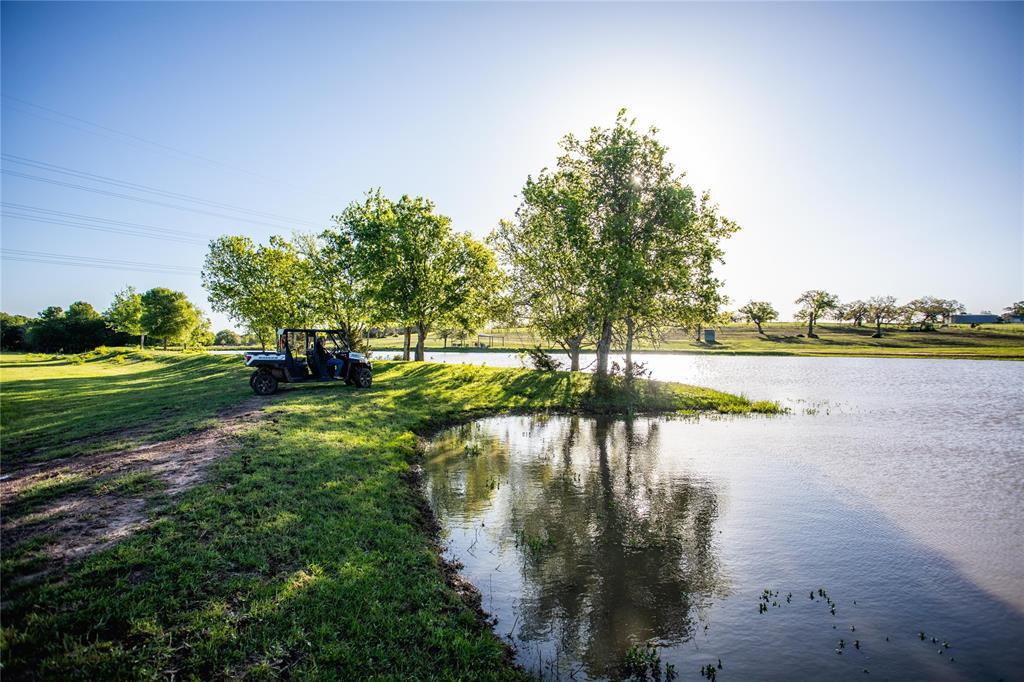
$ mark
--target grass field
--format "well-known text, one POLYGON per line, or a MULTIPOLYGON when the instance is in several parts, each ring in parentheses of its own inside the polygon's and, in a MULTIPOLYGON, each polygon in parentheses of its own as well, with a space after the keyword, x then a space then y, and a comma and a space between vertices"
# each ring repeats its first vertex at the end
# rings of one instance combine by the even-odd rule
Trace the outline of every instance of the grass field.
MULTIPOLYGON (((640 351, 766 355, 918 357, 994 359, 1024 359, 1024 324, 985 325, 973 329, 966 326, 955 326, 928 332, 909 331, 904 328, 883 327, 883 338, 873 339, 874 327, 856 327, 846 324, 816 324, 818 339, 806 338, 806 326, 802 323, 776 323, 764 326, 764 334, 758 334, 754 325, 732 324, 718 329, 716 344, 697 343, 692 336, 679 330, 669 330, 664 341, 656 345, 641 341, 635 347, 640 351)), ((554 349, 527 329, 507 329, 487 332, 499 338, 483 339, 492 344, 491 350, 516 351, 539 344, 554 349)), ((378 351, 401 350, 402 337, 393 336, 371 341, 371 346, 378 351)), ((445 349, 444 339, 428 336, 428 350, 445 349)), ((450 350, 479 350, 472 348, 454 347, 450 339, 446 347, 450 350)), ((472 337, 468 342, 471 347, 478 337, 472 337)))
POLYGON ((260 419, 227 454, 213 463, 205 480, 173 497, 164 493, 151 476, 120 473, 97 479, 73 466, 112 446, 147 442, 212 424, 224 408, 252 399, 239 357, 128 352, 93 356, 84 362, 4 355, 0 367, 4 474, 56 462, 47 458, 61 452, 60 466, 78 476, 70 485, 33 486, 4 501, 5 524, 37 518, 38 533, 3 551, 1 657, 4 676, 13 679, 291 678, 306 679, 515 679, 522 675, 509 664, 508 652, 471 606, 437 553, 436 532, 415 482, 419 437, 447 424, 487 414, 527 410, 594 410, 776 411, 778 407, 696 387, 641 382, 636 393, 594 396, 588 376, 435 364, 377 363, 374 387, 363 391, 336 383, 295 387, 266 402, 260 419), (60 509, 62 494, 101 496, 109 510, 145 503, 146 524, 116 544, 52 571, 48 550, 61 524, 39 510, 60 509))

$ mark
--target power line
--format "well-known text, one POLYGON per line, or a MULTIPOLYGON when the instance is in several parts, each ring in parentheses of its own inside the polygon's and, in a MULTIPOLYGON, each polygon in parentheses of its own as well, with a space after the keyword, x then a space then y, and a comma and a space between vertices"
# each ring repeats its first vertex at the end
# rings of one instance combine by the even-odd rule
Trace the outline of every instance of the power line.
POLYGON ((145 198, 122 194, 105 190, 19 172, 4 168, 0 172, 6 175, 27 179, 48 184, 81 190, 112 197, 200 214, 207 215, 237 222, 245 222, 258 224, 278 230, 287 230, 287 227, 251 218, 226 215, 226 214, 185 206, 176 205, 145 198))
POLYGON ((184 266, 158 264, 124 260, 70 255, 14 249, 2 248, 0 252, 4 260, 8 260, 49 264, 89 267, 104 269, 132 270, 165 274, 194 275, 199 273, 201 269, 184 266))
POLYGON ((171 242, 195 245, 202 245, 206 243, 198 240, 149 233, 144 231, 106 226, 91 225, 59 220, 53 220, 42 217, 13 213, 5 211, 0 213, 5 218, 14 219, 58 226, 70 227, 100 232, 147 238, 171 242))
POLYGON ((150 233, 145 236, 164 237, 171 239, 199 243, 207 243, 211 237, 201 234, 177 229, 160 227, 54 210, 10 202, 0 202, 0 206, 6 209, 12 209, 18 213, 3 212, 11 217, 30 220, 38 222, 49 222, 71 225, 73 220, 74 226, 88 226, 107 228, 114 230, 128 229, 133 232, 150 233))
POLYGON ((117 179, 71 168, 7 153, 0 153, 0 157, 8 161, 42 170, 59 173, 70 176, 132 190, 217 208, 230 210, 235 212, 317 227, 313 221, 304 220, 263 211, 259 211, 217 201, 202 198, 145 185, 117 179))
POLYGON ((111 139, 118 139, 123 142, 127 139, 153 147, 163 152, 186 157, 248 175, 276 186, 286 186, 309 193, 314 193, 325 198, 335 199, 321 192, 310 192, 309 188, 295 185, 208 157, 181 149, 97 123, 5 93, 0 96, 10 101, 80 123, 119 137, 113 137, 59 120, 47 117, 35 112, 22 109, 22 112, 39 118, 111 139))

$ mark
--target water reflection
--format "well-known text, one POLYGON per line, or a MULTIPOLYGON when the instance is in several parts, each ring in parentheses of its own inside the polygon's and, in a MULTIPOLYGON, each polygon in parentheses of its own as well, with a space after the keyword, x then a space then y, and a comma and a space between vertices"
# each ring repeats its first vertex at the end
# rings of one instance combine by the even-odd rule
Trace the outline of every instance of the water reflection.
MULTIPOLYGON (((449 556, 463 562, 462 572, 482 593, 484 608, 498 619, 495 631, 513 643, 520 664, 547 678, 613 678, 631 644, 656 644, 663 660, 685 676, 721 658, 731 679, 864 679, 867 670, 873 679, 1014 679, 1024 667, 1024 620, 1018 610, 987 594, 942 555, 913 539, 863 498, 832 484, 820 469, 792 456, 815 418, 615 421, 561 416, 489 418, 439 435, 426 457, 426 493, 445 530, 449 556), (760 598, 766 588, 779 591, 762 614, 760 598), (826 588, 834 603, 812 598, 818 588, 826 588), (932 636, 952 647, 933 646, 932 636)), ((953 534, 957 542, 970 542, 974 527, 953 534)), ((1010 586, 1022 584, 1018 562, 1010 586)), ((950 518, 962 509, 950 501, 950 518)))
POLYGON ((455 533, 451 539, 455 552, 475 550, 482 530, 495 543, 494 554, 512 555, 522 583, 515 634, 519 643, 542 643, 543 656, 579 660, 591 677, 608 674, 620 663, 631 645, 652 640, 671 645, 692 637, 698 615, 712 596, 726 594, 726 585, 712 542, 719 511, 719 494, 708 481, 686 475, 670 474, 658 466, 661 423, 570 418, 521 420, 514 424, 523 430, 496 435, 478 422, 449 432, 431 449, 429 495, 441 518, 472 520, 473 536, 455 533), (509 449, 528 450, 512 468, 509 449))

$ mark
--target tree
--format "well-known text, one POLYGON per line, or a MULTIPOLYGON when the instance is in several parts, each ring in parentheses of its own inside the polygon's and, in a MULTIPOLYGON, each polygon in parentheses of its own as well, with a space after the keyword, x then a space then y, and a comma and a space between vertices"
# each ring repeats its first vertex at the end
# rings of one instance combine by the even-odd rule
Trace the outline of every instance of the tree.
POLYGON ((757 327, 758 333, 763 335, 762 324, 778 319, 778 313, 770 303, 765 301, 750 301, 739 309, 739 313, 741 313, 746 321, 754 323, 757 327))
POLYGON ((822 290, 807 290, 794 302, 802 304, 802 308, 797 314, 797 319, 806 319, 808 323, 807 337, 812 338, 818 338, 814 333, 814 326, 820 317, 828 312, 833 310, 840 304, 837 296, 822 290))
POLYGON ((906 307, 906 315, 910 324, 917 324, 921 330, 930 329, 938 324, 948 325, 953 315, 962 313, 966 310, 964 305, 953 299, 943 299, 931 296, 925 296, 909 302, 906 307))
POLYGON ((143 310, 141 317, 141 325, 144 333, 161 340, 165 351, 169 343, 178 341, 187 342, 187 335, 196 325, 196 311, 183 292, 157 287, 142 294, 141 299, 143 310))
POLYGON ((305 280, 309 282, 310 301, 315 321, 340 330, 345 343, 354 350, 363 346, 363 335, 368 325, 369 315, 363 286, 354 269, 355 246, 349 236, 334 230, 327 230, 318 235, 297 235, 296 246, 302 257, 302 266, 306 269, 305 280))
POLYGON ((0 313, 0 349, 10 351, 16 351, 25 349, 27 342, 27 332, 30 319, 21 315, 13 315, 6 313, 0 313))
POLYGON ((861 327, 867 315, 867 303, 861 300, 856 300, 837 306, 834 311, 834 318, 838 321, 848 321, 852 322, 854 326, 861 327))
POLYGON ((1013 303, 1005 308, 1003 316, 1007 321, 1012 318, 1024 319, 1024 301, 1019 301, 1013 303))
POLYGON ((453 231, 448 217, 435 213, 433 203, 421 197, 412 198, 405 194, 396 202, 386 198, 379 189, 368 193, 364 203, 353 202, 335 220, 338 231, 353 244, 353 271, 361 283, 378 319, 395 320, 408 330, 414 328, 417 332, 415 360, 423 361, 425 337, 435 325, 454 323, 467 328, 487 308, 486 301, 497 292, 499 274, 491 251, 468 235, 453 231))
POLYGON ((570 359, 570 371, 580 371, 580 351, 594 330, 594 319, 590 309, 589 293, 590 279, 586 251, 590 236, 581 211, 580 189, 569 173, 543 171, 536 179, 528 178, 523 189, 523 199, 513 221, 502 221, 490 238, 509 276, 510 286, 505 294, 509 304, 509 317, 518 318, 541 333, 542 337, 558 344, 570 359))
POLYGON ((194 305, 189 303, 192 312, 190 324, 187 330, 183 333, 182 337, 183 345, 186 349, 190 347, 203 347, 212 345, 216 339, 211 328, 211 322, 204 312, 194 305))
POLYGON ((872 337, 877 338, 882 338, 882 324, 890 323, 900 318, 902 313, 901 308, 897 303, 896 298, 892 296, 876 296, 869 299, 865 304, 865 316, 868 321, 874 324, 876 328, 876 332, 872 337))
POLYGON ((242 340, 238 333, 229 329, 225 329, 216 333, 214 340, 214 345, 223 346, 237 346, 242 344, 242 340))
POLYGON ((312 302, 315 296, 311 290, 310 271, 302 265, 300 255, 293 245, 281 237, 272 236, 268 245, 256 245, 246 236, 225 236, 211 242, 202 273, 203 283, 214 311, 225 313, 257 336, 263 348, 274 338, 274 329, 282 327, 307 327, 317 315, 312 302))
POLYGON ((104 313, 104 317, 108 326, 115 331, 139 337, 140 349, 144 349, 145 334, 141 322, 143 308, 141 297, 133 287, 129 286, 115 294, 112 303, 104 313))
POLYGON ((721 260, 719 241, 738 229, 734 223, 720 217, 706 194, 698 205, 695 193, 667 160, 667 148, 658 142, 655 127, 641 133, 621 109, 612 128, 592 128, 586 139, 568 135, 562 141, 556 170, 527 181, 514 229, 506 227, 501 252, 510 261, 514 239, 521 235, 531 267, 520 267, 537 281, 515 279, 515 286, 539 293, 530 304, 533 309, 552 311, 541 330, 575 355, 574 346, 591 333, 597 346, 597 374, 607 374, 610 349, 617 326, 623 330, 629 370, 633 338, 671 322, 684 323, 716 317, 721 298, 717 293, 719 282, 710 274, 714 263, 721 260), (557 290, 558 298, 542 293, 557 290))
POLYGON ((63 308, 59 306, 50 306, 39 313, 38 317, 29 324, 27 332, 28 345, 33 349, 48 352, 55 352, 64 350, 68 344, 67 332, 65 322, 65 314, 63 308))

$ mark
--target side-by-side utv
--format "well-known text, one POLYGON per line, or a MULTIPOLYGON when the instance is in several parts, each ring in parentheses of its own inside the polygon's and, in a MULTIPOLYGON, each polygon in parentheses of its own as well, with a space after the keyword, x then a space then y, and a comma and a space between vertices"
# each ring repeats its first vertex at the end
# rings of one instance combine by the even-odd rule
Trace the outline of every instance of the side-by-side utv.
POLYGON ((364 354, 349 350, 343 341, 345 337, 339 330, 313 329, 277 329, 277 352, 249 352, 245 354, 246 366, 255 369, 250 378, 250 386, 257 395, 270 395, 277 391, 279 383, 297 383, 301 382, 343 380, 346 384, 368 389, 372 383, 372 365, 364 354))

